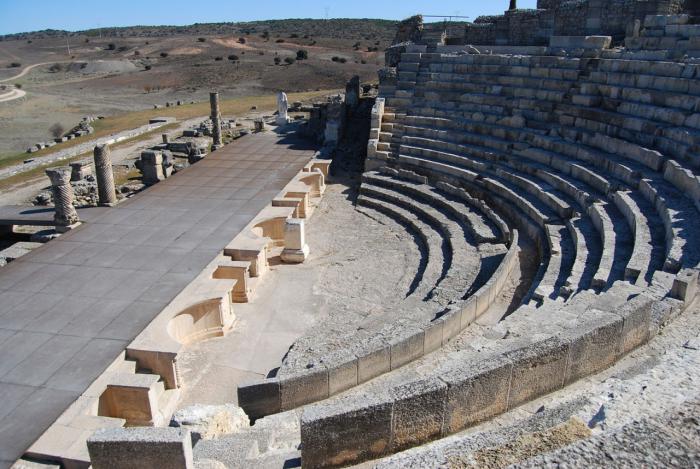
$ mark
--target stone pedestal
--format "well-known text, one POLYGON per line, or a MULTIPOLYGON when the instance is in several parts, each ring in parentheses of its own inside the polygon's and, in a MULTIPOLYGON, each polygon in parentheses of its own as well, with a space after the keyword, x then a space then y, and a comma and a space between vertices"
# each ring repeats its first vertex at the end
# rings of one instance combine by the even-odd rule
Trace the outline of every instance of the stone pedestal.
POLYGON ((114 206, 117 202, 111 157, 111 151, 107 144, 97 145, 94 149, 94 158, 95 168, 98 190, 99 204, 105 206, 114 206))
POLYGON ((165 176, 163 172, 163 158, 161 152, 150 150, 141 153, 141 168, 143 175, 143 183, 147 185, 155 184, 165 179, 165 176))
POLYGON ((79 224, 79 218, 76 210, 73 205, 74 195, 72 187, 70 184, 71 172, 70 167, 59 167, 45 170, 51 182, 55 209, 54 221, 56 225, 56 231, 62 233, 70 230, 79 224))
POLYGON ((276 125, 281 126, 285 125, 289 122, 288 111, 288 100, 287 96, 284 92, 280 92, 277 97, 278 111, 278 115, 276 119, 276 125))
POLYGON ((71 181, 79 181, 84 179, 93 173, 93 165, 89 163, 85 162, 77 162, 69 164, 72 170, 71 177, 71 181))
POLYGON ((305 222, 301 219, 287 219, 285 225, 285 247, 281 255, 282 261, 286 263, 303 263, 309 254, 309 247, 305 241, 305 222))
POLYGON ((168 134, 162 134, 162 143, 167 145, 169 143, 169 139, 168 134))
POLYGON ((265 123, 263 119, 255 119, 254 124, 254 128, 255 132, 261 132, 265 131, 265 123))
POLYGON ((215 150, 223 146, 222 136, 221 131, 221 117, 219 103, 219 96, 217 92, 211 92, 210 95, 211 118, 212 122, 212 138, 213 136, 212 150, 215 150))

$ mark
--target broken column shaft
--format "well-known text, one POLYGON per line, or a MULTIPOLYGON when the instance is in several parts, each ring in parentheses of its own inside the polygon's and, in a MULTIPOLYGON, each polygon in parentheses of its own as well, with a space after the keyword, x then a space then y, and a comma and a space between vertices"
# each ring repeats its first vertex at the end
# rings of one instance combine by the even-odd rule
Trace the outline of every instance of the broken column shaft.
POLYGON ((221 133, 221 118, 219 104, 219 96, 217 92, 211 92, 210 96, 211 116, 212 124, 213 150, 220 148, 223 144, 221 133))
POLYGON ((115 206, 117 201, 112 164, 110 147, 106 144, 101 144, 94 147, 94 154, 95 172, 98 190, 99 204, 106 206, 115 206))
POLYGON ((54 220, 57 232, 66 232, 79 222, 78 214, 73 205, 74 195, 72 187, 70 183, 71 171, 71 167, 59 167, 45 170, 51 182, 55 209, 54 220))

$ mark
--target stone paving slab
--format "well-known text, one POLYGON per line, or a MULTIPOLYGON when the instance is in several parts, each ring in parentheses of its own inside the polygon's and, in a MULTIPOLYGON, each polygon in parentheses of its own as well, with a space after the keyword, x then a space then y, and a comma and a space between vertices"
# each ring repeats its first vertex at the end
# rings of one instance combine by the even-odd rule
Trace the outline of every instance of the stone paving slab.
MULTIPOLYGON (((0 467, 10 466, 119 354, 168 303, 193 280, 196 276, 304 166, 315 153, 315 146, 293 136, 267 132, 247 136, 211 154, 201 162, 146 190, 114 208, 92 213, 85 224, 0 269, 0 403, 0 467)), ((17 216, 17 209, 0 208, 0 218, 17 216)), ((29 215, 39 219, 47 214, 37 212, 29 215)))

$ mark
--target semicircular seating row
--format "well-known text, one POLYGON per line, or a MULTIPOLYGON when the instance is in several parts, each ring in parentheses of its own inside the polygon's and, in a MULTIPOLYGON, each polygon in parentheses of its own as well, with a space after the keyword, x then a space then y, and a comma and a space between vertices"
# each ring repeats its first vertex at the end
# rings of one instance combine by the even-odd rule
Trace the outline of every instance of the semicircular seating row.
POLYGON ((518 233, 516 229, 511 230, 504 220, 484 203, 470 196, 466 191, 447 184, 434 187, 427 184, 427 179, 409 171, 396 171, 386 168, 383 172, 365 173, 357 207, 376 218, 388 218, 410 232, 422 254, 404 300, 385 310, 377 317, 370 317, 360 323, 351 323, 342 331, 334 331, 332 343, 327 342, 328 332, 319 334, 312 331, 296 341, 285 357, 275 377, 238 386, 238 402, 252 418, 258 418, 320 400, 354 387, 375 377, 400 367, 440 347, 483 314, 500 290, 513 267, 518 253, 518 233))
MULTIPOLYGON (((305 409, 302 419, 302 460, 306 468, 352 463, 394 452, 452 433, 611 365, 624 354, 645 342, 658 327, 694 297, 697 286, 700 246, 693 239, 700 231, 700 185, 696 172, 700 165, 700 65, 548 56, 462 55, 405 53, 399 65, 396 87, 383 86, 373 116, 367 164, 358 204, 395 216, 407 210, 420 216, 433 210, 456 215, 449 207, 452 196, 471 201, 505 224, 501 231, 529 239, 541 266, 535 276, 519 278, 529 289, 520 306, 503 321, 510 337, 478 352, 465 351, 462 364, 448 362, 425 377, 371 396, 358 390, 305 409), (441 194, 427 200, 425 193, 441 194)), ((317 370, 315 386, 326 385, 322 393, 313 395, 305 382, 294 390, 312 396, 305 403, 334 395, 328 387, 340 372, 331 361, 324 371, 317 370)), ((423 353, 432 352, 433 321, 422 326, 423 353)), ((343 371, 355 383, 363 360, 358 354, 356 362, 345 361, 343 371)), ((467 235, 479 240, 478 227, 472 223, 467 235)), ((458 332, 470 323, 465 308, 458 332)), ((484 312, 494 300, 488 296, 478 314, 484 312)), ((442 344, 452 339, 444 324, 442 344)), ((478 292, 470 288, 463 300, 478 292)))

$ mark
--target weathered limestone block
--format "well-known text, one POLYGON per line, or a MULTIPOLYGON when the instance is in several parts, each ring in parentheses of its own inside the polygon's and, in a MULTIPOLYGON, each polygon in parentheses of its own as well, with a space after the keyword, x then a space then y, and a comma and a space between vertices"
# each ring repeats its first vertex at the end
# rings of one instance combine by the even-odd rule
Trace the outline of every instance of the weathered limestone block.
POLYGON ((262 417, 281 412, 280 389, 280 381, 276 379, 267 379, 263 381, 257 381, 253 383, 245 383, 238 386, 237 393, 238 405, 243 408, 252 421, 262 417))
POLYGON ((380 342, 382 339, 377 339, 370 343, 367 348, 368 352, 361 355, 358 352, 358 382, 362 383, 391 370, 391 349, 390 345, 384 342, 380 342))
POLYGON ((698 271, 695 269, 684 269, 679 272, 674 280, 672 289, 670 295, 671 297, 682 301, 687 305, 694 300, 698 290, 698 271))
POLYGON ((161 152, 152 150, 146 150, 141 153, 141 170, 143 174, 143 184, 151 185, 166 179, 163 170, 163 157, 161 152))
POLYGON ((398 451, 441 437, 444 418, 448 387, 442 380, 434 378, 418 381, 414 381, 392 389, 391 394, 394 401, 392 416, 392 452, 398 451))
POLYGON ((112 206, 116 205, 117 201, 113 172, 110 147, 105 144, 101 144, 94 147, 94 158, 95 168, 98 190, 99 201, 100 205, 108 206, 112 206))
POLYGON ((288 376, 280 376, 280 398, 282 410, 288 410, 317 401, 329 398, 328 371, 323 365, 317 369, 306 370, 301 374, 295 374, 288 376))
POLYGON ((441 377, 448 385, 444 426, 444 434, 454 433, 507 410, 512 365, 511 361, 500 355, 485 358, 481 356, 469 357, 452 371, 448 371, 441 377))
POLYGON ((199 439, 212 439, 222 435, 233 433, 246 428, 250 425, 249 418, 241 408, 231 404, 221 405, 222 406, 204 405, 195 405, 180 410, 173 416, 172 421, 175 425, 173 426, 184 428, 190 431, 195 444, 199 439))
POLYGON ((302 466, 309 469, 343 465, 345 463, 356 462, 379 457, 388 453, 390 448, 393 401, 368 395, 349 402, 342 412, 337 413, 337 407, 327 408, 322 405, 311 406, 304 409, 301 421, 301 439, 304 450, 302 457, 302 466))
POLYGON ((513 363, 513 369, 508 404, 509 408, 515 407, 525 402, 563 387, 569 352, 569 343, 558 338, 554 337, 530 345, 506 355, 513 363))
POLYGON ((167 427, 163 428, 117 428, 98 430, 86 441, 93 469, 159 469, 163 468, 176 469, 190 469, 194 468, 191 438, 189 429, 167 427))
POLYGON ((288 219, 285 223, 285 230, 284 239, 285 247, 281 255, 281 259, 287 263, 303 263, 309 255, 309 247, 306 243, 305 236, 305 222, 301 219, 288 219))
POLYGON ((55 206, 54 222, 56 223, 56 231, 61 232, 69 231, 79 223, 79 217, 73 205, 74 195, 70 181, 72 172, 69 166, 57 168, 47 169, 46 173, 51 182, 54 202, 55 206))
POLYGON ((622 335, 623 321, 619 316, 593 309, 586 311, 586 318, 584 324, 579 324, 563 335, 571 340, 569 359, 566 372, 565 384, 571 383, 579 379, 597 372, 610 366, 617 360, 620 354, 620 340, 622 335))

